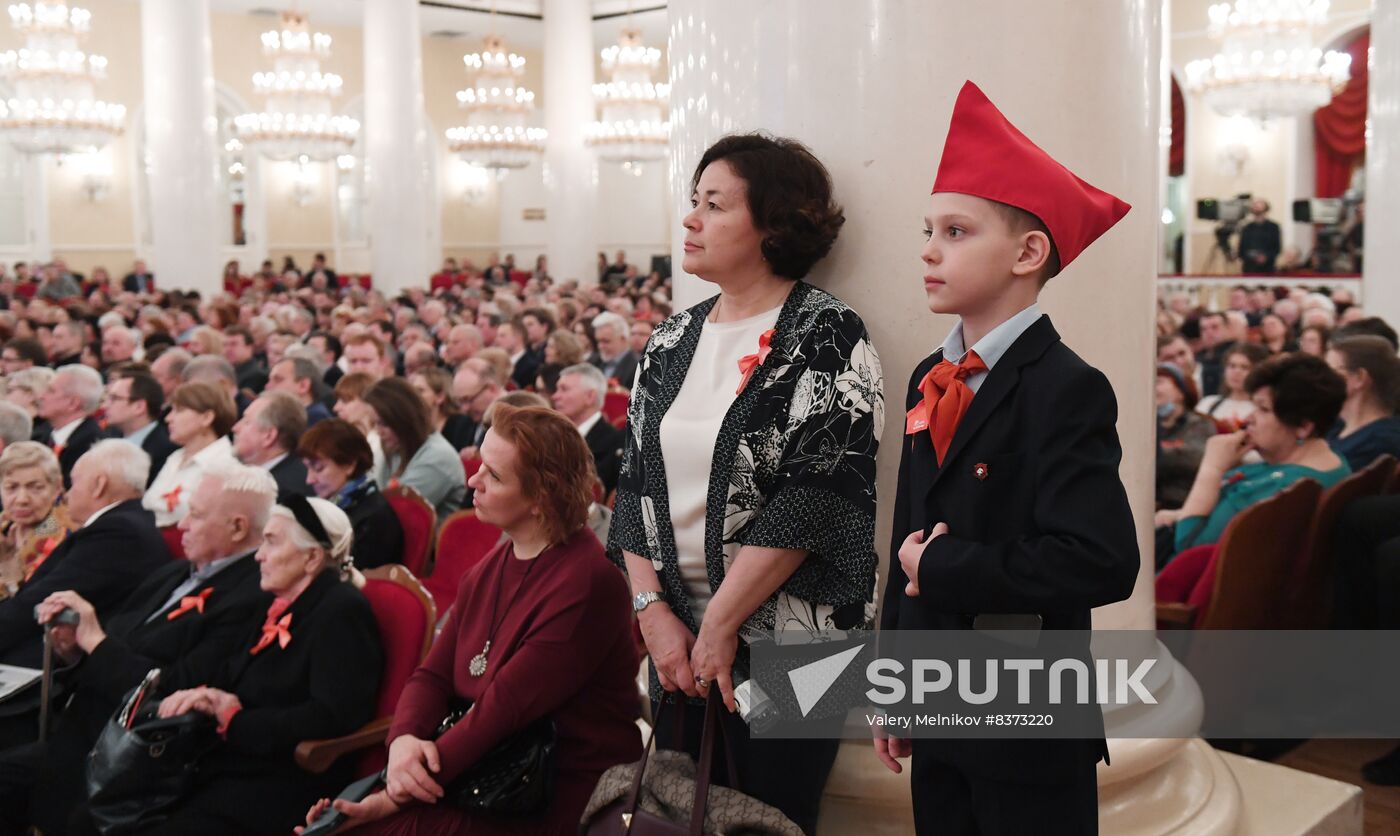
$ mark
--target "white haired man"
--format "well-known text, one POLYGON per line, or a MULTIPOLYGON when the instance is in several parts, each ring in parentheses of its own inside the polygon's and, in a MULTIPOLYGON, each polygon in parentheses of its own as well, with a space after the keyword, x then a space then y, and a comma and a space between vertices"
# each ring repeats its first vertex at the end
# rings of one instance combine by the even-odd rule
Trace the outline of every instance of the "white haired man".
POLYGON ((630 389, 635 376, 638 360, 630 345, 630 331, 626 318, 609 311, 598 314, 592 321, 597 351, 591 362, 603 372, 605 380, 616 380, 623 386, 630 389))
POLYGON ((601 412, 608 383, 599 369, 586 362, 562 369, 552 398, 555 409, 574 424, 584 438, 594 457, 596 470, 606 493, 611 493, 617 483, 624 439, 624 434, 605 419, 601 412))
POLYGON ((38 414, 48 422, 50 429, 41 441, 53 449, 59 460, 66 487, 71 485, 73 469, 76 463, 103 435, 102 427, 94 417, 104 395, 104 384, 101 376, 96 370, 81 364, 60 366, 49 386, 38 396, 38 414))
POLYGON ((32 417, 27 410, 15 404, 0 401, 0 453, 7 445, 22 441, 28 441, 32 438, 33 424, 32 417))
POLYGON ((43 628, 35 621, 35 607, 55 592, 72 589, 100 613, 117 607, 142 581, 171 562, 169 550, 155 525, 153 514, 141 507, 151 459, 143 450, 123 440, 109 439, 94 444, 76 463, 67 499, 69 514, 82 525, 63 540, 42 563, 14 596, 0 603, 0 663, 37 668, 41 662, 43 628))

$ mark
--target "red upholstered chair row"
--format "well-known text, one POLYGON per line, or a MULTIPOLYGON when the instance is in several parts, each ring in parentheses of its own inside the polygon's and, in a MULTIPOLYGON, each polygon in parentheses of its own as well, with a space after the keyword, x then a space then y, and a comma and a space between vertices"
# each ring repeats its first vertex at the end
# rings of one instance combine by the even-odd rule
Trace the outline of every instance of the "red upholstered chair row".
POLYGON ((417 577, 423 577, 427 574, 437 523, 437 515, 432 505, 415 489, 402 485, 394 485, 384 491, 384 496, 400 520, 404 534, 403 565, 417 577))
POLYGON ((183 548, 182 539, 183 532, 175 525, 160 528, 160 533, 164 539, 171 554, 175 559, 184 560, 186 556, 183 548))
POLYGON ((437 536, 434 565, 431 573, 425 580, 425 586, 436 602, 438 610, 445 613, 455 599, 461 578, 485 558, 501 539, 501 530, 477 518, 475 510, 467 509, 456 512, 445 519, 437 536))

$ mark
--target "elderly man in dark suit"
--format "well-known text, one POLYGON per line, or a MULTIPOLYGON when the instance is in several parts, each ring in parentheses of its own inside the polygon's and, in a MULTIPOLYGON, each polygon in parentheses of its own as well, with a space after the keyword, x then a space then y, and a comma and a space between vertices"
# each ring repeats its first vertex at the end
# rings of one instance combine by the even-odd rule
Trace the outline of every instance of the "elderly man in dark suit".
POLYGON ((171 557, 150 512, 140 507, 148 476, 149 455, 125 441, 110 439, 97 442, 78 462, 73 471, 73 483, 67 495, 69 513, 75 521, 82 520, 81 527, 64 539, 13 597, 0 603, 0 663, 30 667, 41 665, 42 629, 34 619, 34 607, 56 591, 74 590, 101 613, 114 609, 150 574, 168 565, 171 557))
POLYGON ((108 425, 107 430, 109 437, 122 438, 142 448, 152 458, 147 484, 153 481, 169 457, 178 447, 171 441, 166 423, 161 419, 164 405, 163 389, 154 376, 144 372, 123 371, 116 374, 108 385, 105 400, 105 415, 108 425))
POLYGON ((279 391, 268 391, 255 400, 234 427, 233 436, 234 453, 243 464, 261 467, 271 473, 277 484, 279 496, 292 495, 311 496, 311 488, 307 481, 307 472, 304 462, 294 453, 298 442, 307 425, 305 408, 290 393, 279 391))
POLYGON ((627 321, 621 315, 608 311, 599 314, 592 320, 597 350, 591 362, 603 372, 605 379, 616 380, 623 386, 630 389, 635 378, 638 358, 630 346, 630 331, 627 321))
POLYGON ((605 494, 610 493, 616 488, 624 438, 623 432, 608 422, 601 412, 607 384, 602 372, 592 365, 584 363, 568 367, 561 372, 553 398, 554 407, 578 428, 594 457, 597 474, 602 482, 605 494))
POLYGON ((101 426, 94 417, 103 397, 104 388, 101 375, 95 370, 83 364, 60 366, 48 388, 41 393, 38 400, 39 415, 48 422, 50 430, 42 441, 53 449, 59 460, 66 487, 71 486, 73 469, 76 463, 104 434, 101 426))
POLYGON ((261 620, 271 597, 260 589, 260 573, 254 557, 276 495, 276 484, 264 470, 238 465, 226 465, 207 474, 190 498, 190 512, 181 523, 187 562, 173 562, 150 576, 113 616, 99 618, 85 599, 72 590, 53 593, 41 606, 40 617, 49 617, 66 606, 80 615, 79 625, 53 627, 53 643, 63 656, 77 659, 64 681, 73 695, 45 744, 32 744, 0 753, 0 832, 34 823, 45 832, 63 832, 71 808, 82 801, 82 776, 87 754, 124 693, 139 682, 150 668, 160 667, 162 688, 176 689, 201 683, 228 658, 242 650, 249 632, 261 620))
POLYGON ((154 290, 154 276, 149 270, 145 262, 141 260, 134 261, 132 272, 126 275, 122 281, 122 289, 127 292, 138 293, 150 292, 154 290))

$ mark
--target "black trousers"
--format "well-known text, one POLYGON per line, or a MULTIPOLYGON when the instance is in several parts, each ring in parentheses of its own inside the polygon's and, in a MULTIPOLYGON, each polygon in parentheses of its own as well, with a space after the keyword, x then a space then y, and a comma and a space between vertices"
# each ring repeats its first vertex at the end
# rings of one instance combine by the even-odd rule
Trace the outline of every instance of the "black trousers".
POLYGON ((1360 498, 1346 507, 1340 516, 1334 537, 1333 626, 1339 629, 1397 629, 1400 625, 1400 567, 1400 494, 1360 498))
MULTIPOLYGON (((720 714, 724 733, 732 749, 738 776, 729 776, 723 751, 715 752, 712 782, 742 792, 781 811, 810 836, 815 835, 821 798, 840 745, 838 722, 830 739, 754 739, 742 717, 722 708, 720 714)), ((659 748, 687 752, 698 761, 706 707, 699 705, 675 705, 666 705, 665 715, 655 731, 659 748), (671 717, 676 710, 684 711, 683 740, 678 741, 671 717)), ((653 718, 659 707, 653 702, 653 718)))
POLYGON ((957 767, 932 756, 930 743, 938 742, 914 740, 913 745, 911 787, 916 833, 920 836, 1093 836, 1098 833, 1098 814, 1096 764, 1086 761, 1076 774, 1063 776, 1065 781, 1052 784, 1006 782, 967 775, 957 767))
POLYGON ((66 832, 73 808, 86 800, 85 772, 86 758, 93 743, 73 725, 59 718, 45 743, 33 743, 0 751, 0 836, 23 833, 29 824, 52 836, 66 832))

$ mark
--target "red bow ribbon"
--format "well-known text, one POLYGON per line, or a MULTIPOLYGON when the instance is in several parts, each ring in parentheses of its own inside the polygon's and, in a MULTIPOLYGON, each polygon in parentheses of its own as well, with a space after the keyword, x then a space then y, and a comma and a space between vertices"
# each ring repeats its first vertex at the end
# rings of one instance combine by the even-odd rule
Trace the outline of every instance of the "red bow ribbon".
POLYGON ((162 495, 166 502, 168 512, 173 513, 179 504, 183 486, 177 485, 170 491, 162 495))
POLYGON ((53 448, 53 451, 56 457, 58 457, 62 455, 65 449, 65 445, 56 443, 53 448))
POLYGON ((182 597, 178 607, 172 610, 167 616, 167 620, 172 620, 192 610, 203 614, 206 600, 213 591, 212 587, 202 590, 198 595, 182 597))
POLYGON ((924 397, 906 416, 906 434, 913 434, 928 429, 940 467, 953 439, 958 425, 970 406, 974 393, 965 381, 971 374, 986 371, 987 367, 975 351, 970 351, 962 364, 942 360, 925 375, 918 386, 924 397))
POLYGON ((756 369, 765 362, 771 351, 771 341, 776 329, 769 329, 761 334, 759 338, 759 352, 743 356, 737 363, 742 376, 736 394, 742 393, 756 369))
POLYGON ((292 613, 287 613, 280 620, 273 622, 271 616, 263 626, 261 637, 251 650, 249 655, 256 655, 276 641, 282 649, 286 648, 291 640, 290 625, 292 618, 292 613))

